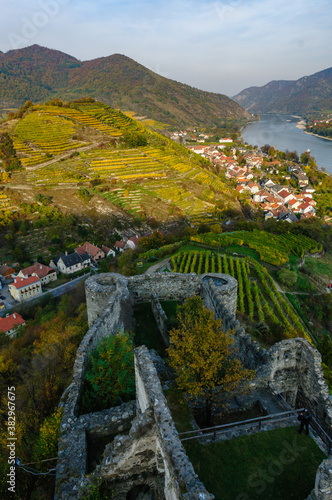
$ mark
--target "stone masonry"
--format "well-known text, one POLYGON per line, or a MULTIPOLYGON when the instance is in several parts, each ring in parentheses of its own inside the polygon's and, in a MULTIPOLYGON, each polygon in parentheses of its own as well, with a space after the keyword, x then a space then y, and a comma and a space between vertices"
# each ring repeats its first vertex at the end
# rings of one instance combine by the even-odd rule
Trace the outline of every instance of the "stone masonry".
MULTIPOLYGON (((132 306, 140 302, 153 301, 162 326, 165 319, 158 300, 185 300, 188 296, 201 295, 206 306, 214 310, 216 318, 221 318, 224 330, 231 330, 238 356, 247 367, 256 370, 257 375, 251 386, 255 388, 268 388, 271 383, 292 406, 308 406, 319 423, 328 433, 332 433, 332 402, 322 372, 320 355, 305 339, 292 339, 277 343, 269 351, 262 349, 244 330, 236 319, 237 281, 228 275, 214 274, 202 275, 173 273, 144 275, 127 278, 114 272, 90 277, 86 282, 89 329, 78 348, 72 382, 65 392, 61 402, 64 412, 61 424, 55 498, 64 500, 84 497, 91 481, 104 481, 112 486, 115 500, 125 500, 126 494, 132 486, 146 484, 160 497, 168 500, 213 498, 199 481, 180 442, 165 400, 156 371, 146 347, 135 349, 135 366, 137 393, 136 398, 137 412, 133 403, 94 414, 78 416, 78 405, 82 383, 89 355, 101 338, 131 328, 132 306), (102 463, 86 479, 86 433, 99 432, 102 436, 114 431, 120 433, 130 428, 128 436, 118 435, 106 449, 102 463)), ((331 500, 332 482, 332 458, 322 463, 317 472, 316 485, 308 500, 331 500)))

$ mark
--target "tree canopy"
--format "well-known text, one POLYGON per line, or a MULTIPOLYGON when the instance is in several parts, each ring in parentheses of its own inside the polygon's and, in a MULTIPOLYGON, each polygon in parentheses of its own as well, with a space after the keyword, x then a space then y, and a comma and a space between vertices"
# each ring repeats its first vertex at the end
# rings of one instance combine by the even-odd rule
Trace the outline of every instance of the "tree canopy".
POLYGON ((235 390, 240 383, 253 377, 253 372, 244 368, 240 361, 235 355, 235 351, 232 347, 233 339, 230 335, 222 331, 222 325, 220 320, 215 320, 213 312, 205 307, 200 297, 196 296, 187 299, 185 303, 178 308, 178 315, 179 327, 170 331, 169 361, 176 374, 178 387, 189 395, 194 401, 201 400, 205 401, 206 421, 207 425, 211 425, 212 410, 218 402, 218 396, 223 393, 235 390))

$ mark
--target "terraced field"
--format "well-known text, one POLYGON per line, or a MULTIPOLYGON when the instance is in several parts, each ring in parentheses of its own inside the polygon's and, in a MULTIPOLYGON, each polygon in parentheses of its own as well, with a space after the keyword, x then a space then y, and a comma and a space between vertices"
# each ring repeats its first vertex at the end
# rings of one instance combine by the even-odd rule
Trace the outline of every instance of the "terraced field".
POLYGON ((237 307, 239 312, 248 316, 251 322, 261 324, 265 322, 270 327, 270 331, 261 332, 256 328, 255 335, 266 344, 271 344, 282 339, 301 336, 311 341, 297 314, 287 300, 277 289, 271 277, 265 268, 251 258, 239 258, 209 251, 187 251, 177 253, 171 257, 171 261, 173 272, 187 273, 194 272, 198 274, 211 273, 222 273, 229 274, 238 280, 238 296, 237 307))
POLYGON ((199 160, 191 157, 185 149, 165 137, 153 132, 144 125, 128 116, 101 103, 73 103, 68 106, 33 106, 24 117, 15 127, 13 132, 14 146, 22 163, 28 170, 19 178, 31 186, 52 189, 58 186, 89 186, 92 180, 98 179, 98 187, 92 192, 132 213, 145 213, 150 216, 160 204, 164 215, 168 214, 170 218, 183 214, 193 216, 212 213, 217 200, 230 195, 230 188, 215 174, 200 166, 199 160), (118 139, 126 133, 144 134, 149 145, 130 149, 124 147, 124 142, 118 139), (89 136, 103 138, 101 143, 93 142, 89 151, 76 150, 89 145, 89 136), (42 165, 51 159, 51 164, 42 165), (59 158, 67 153, 66 158, 59 158))

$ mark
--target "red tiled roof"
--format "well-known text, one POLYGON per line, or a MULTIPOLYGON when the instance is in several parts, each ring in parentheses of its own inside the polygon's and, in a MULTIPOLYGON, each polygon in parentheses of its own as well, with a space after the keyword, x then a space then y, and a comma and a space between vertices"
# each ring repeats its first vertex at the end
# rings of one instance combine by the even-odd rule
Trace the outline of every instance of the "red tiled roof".
POLYGON ((125 244, 124 242, 120 241, 116 241, 115 244, 115 248, 124 248, 125 244))
POLYGON ((132 237, 127 241, 130 241, 134 243, 136 245, 138 244, 140 239, 142 238, 135 236, 133 237, 132 237))
POLYGON ((101 249, 94 245, 86 241, 84 244, 79 247, 75 248, 75 252, 82 256, 83 253, 87 253, 93 257, 98 254, 97 253, 101 251, 101 249))
POLYGON ((280 196, 285 199, 285 198, 289 196, 291 194, 285 189, 282 190, 278 193, 279 195, 280 196))
POLYGON ((6 332, 10 330, 15 326, 17 326, 25 323, 25 321, 18 313, 14 313, 9 316, 4 318, 0 318, 0 331, 2 331, 6 332))
POLYGON ((104 245, 103 244, 101 248, 104 253, 107 254, 110 252, 111 248, 107 247, 104 245))
POLYGON ((51 268, 45 265, 36 262, 34 265, 27 268, 21 270, 20 272, 24 274, 24 276, 31 276, 34 272, 40 278, 42 278, 46 276, 50 273, 54 273, 55 271, 51 268))
POLYGON ((23 278, 19 277, 15 278, 13 283, 9 286, 13 286, 18 289, 32 284, 36 283, 40 281, 38 277, 34 276, 31 276, 27 278, 23 278))

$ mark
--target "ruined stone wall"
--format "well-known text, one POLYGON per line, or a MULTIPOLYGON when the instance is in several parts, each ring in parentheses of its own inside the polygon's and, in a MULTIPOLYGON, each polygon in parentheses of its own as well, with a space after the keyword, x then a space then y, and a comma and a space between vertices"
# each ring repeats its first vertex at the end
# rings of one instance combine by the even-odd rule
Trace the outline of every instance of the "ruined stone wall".
POLYGON ((322 462, 319 467, 316 474, 315 487, 309 496, 307 500, 331 500, 332 496, 332 456, 322 462))
POLYGON ((64 500, 77 498, 78 490, 84 481, 87 470, 87 433, 94 437, 103 437, 112 433, 121 432, 129 429, 132 420, 135 416, 136 412, 136 406, 135 401, 113 408, 77 417, 73 417, 62 420, 60 428, 60 439, 56 471, 57 477, 55 493, 55 500, 61 499, 64 500))
POLYGON ((223 327, 226 332, 229 329, 228 322, 233 322, 236 318, 237 291, 238 287, 237 280, 230 276, 225 274, 210 273, 208 274, 199 275, 203 282, 201 295, 203 299, 205 306, 210 309, 214 309, 216 317, 223 319, 223 327), (221 284, 216 285, 217 281, 221 284))
POLYGON ((154 315, 157 325, 166 346, 167 347, 169 346, 168 323, 167 315, 166 314, 160 303, 158 296, 154 293, 151 296, 151 303, 152 311, 154 315))
POLYGON ((156 425, 157 446, 163 456, 165 480, 165 488, 164 492, 166 500, 177 500, 181 498, 189 500, 204 500, 215 498, 208 493, 196 474, 179 438, 173 421, 155 368, 150 357, 148 349, 144 346, 135 349, 135 369, 137 393, 137 406, 139 412, 144 412, 151 407, 156 425))
POLYGON ((268 362, 264 368, 264 374, 269 379, 279 392, 286 396, 287 401, 294 407, 307 406, 321 426, 331 433, 332 431, 332 401, 327 384, 324 379, 321 364, 321 355, 306 339, 298 338, 278 342, 270 349, 268 362))
POLYGON ((100 325, 103 329, 103 333, 108 329, 130 328, 131 312, 131 302, 129 292, 127 286, 127 278, 122 275, 114 273, 105 273, 88 278, 85 283, 89 327, 92 326, 103 314, 104 318, 104 325, 100 325), (110 323, 107 325, 107 316, 109 316, 110 323))
POLYGON ((216 319, 221 319, 222 323, 223 332, 231 331, 234 341, 234 347, 237 351, 237 356, 247 368, 256 370, 268 361, 268 353, 265 349, 261 349, 258 343, 252 339, 250 335, 246 334, 244 329, 236 319, 237 282, 235 279, 230 276, 222 274, 210 274, 202 276, 222 278, 226 283, 220 286, 216 286, 213 279, 203 282, 201 294, 205 306, 214 311, 216 319))
MULTIPOLYGON (((60 430, 59 457, 57 469, 56 499, 78 498, 76 493, 81 487, 86 466, 86 431, 91 432, 100 425, 93 421, 90 427, 84 420, 87 416, 77 417, 78 404, 82 382, 89 354, 95 347, 100 338, 130 327, 133 303, 150 301, 153 292, 162 300, 183 300, 190 296, 200 294, 208 307, 214 309, 216 317, 221 318, 225 330, 233 330, 237 355, 248 368, 258 370, 253 386, 267 387, 271 382, 293 406, 301 400, 301 406, 308 406, 319 423, 328 431, 332 431, 332 405, 327 386, 323 378, 320 354, 305 339, 293 339, 280 342, 267 351, 261 348, 244 330, 236 319, 236 280, 226 275, 211 275, 221 279, 218 286, 211 280, 202 280, 204 276, 176 274, 135 276, 130 278, 110 273, 91 277, 86 282, 86 291, 90 329, 83 339, 77 351, 72 382, 63 395, 62 403, 64 414, 60 430)), ((167 485, 165 492, 166 500, 175 500, 181 497, 179 487, 184 485, 188 493, 181 496, 187 500, 211 498, 199 481, 180 442, 161 389, 160 383, 146 348, 142 347, 136 351, 137 398, 139 413, 127 442, 121 436, 113 449, 113 465, 117 463, 116 446, 124 447, 123 456, 127 456, 126 442, 131 450, 142 450, 142 463, 150 456, 149 468, 167 485), (145 433, 140 442, 135 443, 143 429, 145 433), (143 454, 144 443, 149 443, 143 454)), ((318 488, 312 500, 326 500, 331 497, 326 496, 326 479, 329 470, 325 464, 318 472, 318 488)), ((120 432, 134 416, 133 406, 130 411, 122 409, 124 420, 113 415, 116 432, 120 432)), ((147 478, 148 484, 155 484, 152 476, 147 478)), ((125 498, 120 491, 117 499, 125 498)), ((109 426, 101 421, 101 429, 104 423, 109 431, 109 426)), ((116 465, 114 470, 121 471, 116 465)))
POLYGON ((159 300, 184 300, 188 297, 200 294, 202 283, 200 278, 195 274, 167 273, 165 274, 155 274, 135 276, 128 278, 127 286, 133 303, 146 302, 150 302, 151 298, 151 294, 155 293, 158 296, 159 300))

